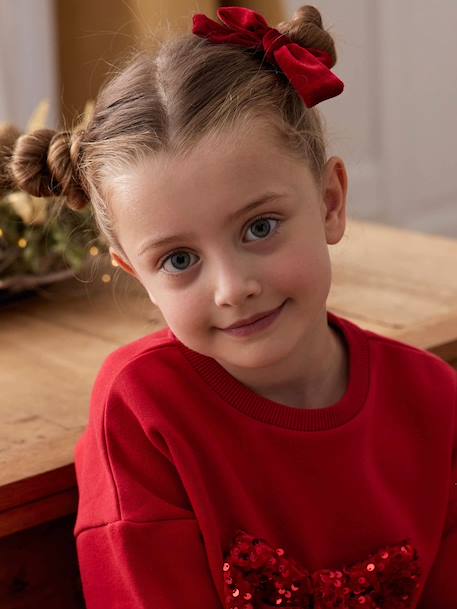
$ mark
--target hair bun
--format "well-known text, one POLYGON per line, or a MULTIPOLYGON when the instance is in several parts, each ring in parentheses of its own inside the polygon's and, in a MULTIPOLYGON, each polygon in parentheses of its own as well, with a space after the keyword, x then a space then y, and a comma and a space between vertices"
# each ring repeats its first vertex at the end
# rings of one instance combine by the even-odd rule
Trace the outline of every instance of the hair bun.
POLYGON ((279 23, 276 29, 282 33, 288 35, 291 40, 301 46, 315 48, 328 52, 332 59, 332 67, 337 63, 337 56, 334 41, 332 37, 323 27, 322 18, 318 9, 310 5, 305 5, 297 9, 290 20, 279 23))
POLYGON ((30 133, 21 134, 13 125, 7 125, 0 129, 0 194, 8 191, 21 190, 37 197, 62 196, 66 197, 66 205, 75 210, 82 209, 89 202, 86 193, 80 182, 78 167, 78 159, 80 143, 80 133, 73 135, 67 131, 57 131, 45 128, 38 129, 30 133))
POLYGON ((22 190, 36 197, 45 197, 60 193, 56 187, 52 188, 50 182, 51 176, 47 162, 49 144, 56 132, 50 129, 43 128, 32 132, 20 135, 16 142, 13 152, 11 164, 11 171, 18 187, 22 190))
POLYGON ((88 197, 82 183, 82 179, 79 170, 79 155, 81 144, 81 140, 84 134, 83 129, 76 132, 61 131, 55 134, 50 143, 48 154, 48 164, 51 169, 52 175, 59 182, 60 194, 67 197, 67 205, 74 210, 78 210, 84 208, 89 201, 88 197))

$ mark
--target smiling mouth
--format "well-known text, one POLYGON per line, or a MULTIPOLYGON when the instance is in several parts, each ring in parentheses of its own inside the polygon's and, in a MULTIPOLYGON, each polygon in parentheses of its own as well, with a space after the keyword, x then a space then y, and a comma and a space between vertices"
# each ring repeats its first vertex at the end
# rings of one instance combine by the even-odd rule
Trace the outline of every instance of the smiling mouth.
POLYGON ((285 300, 281 305, 271 310, 254 317, 251 321, 242 322, 236 323, 230 326, 223 328, 219 328, 223 330, 228 330, 246 327, 254 324, 277 312, 285 304, 285 300))
POLYGON ((273 309, 270 311, 266 311, 265 313, 261 313, 257 316, 255 316, 249 321, 242 322, 238 322, 229 326, 225 327, 227 328, 222 328, 222 330, 231 330, 235 328, 242 328, 245 326, 249 326, 256 323, 256 321, 261 321, 259 320, 264 319, 279 309, 282 305, 278 305, 280 306, 273 309))
POLYGON ((269 327, 280 315, 289 299, 286 299, 281 305, 269 313, 254 321, 237 327, 227 328, 221 328, 220 330, 229 335, 237 337, 247 337, 253 334, 255 334, 269 327))

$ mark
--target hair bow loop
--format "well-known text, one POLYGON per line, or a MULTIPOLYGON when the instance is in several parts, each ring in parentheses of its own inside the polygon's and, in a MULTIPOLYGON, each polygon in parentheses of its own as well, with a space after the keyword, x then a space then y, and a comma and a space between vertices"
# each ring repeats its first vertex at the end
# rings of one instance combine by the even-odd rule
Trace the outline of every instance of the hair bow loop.
POLYGON ((263 16, 254 10, 241 7, 220 7, 216 12, 218 18, 230 29, 241 32, 248 31, 255 33, 257 33, 259 40, 264 32, 269 29, 269 25, 263 16))
POLYGON ((195 14, 193 17, 193 25, 192 32, 197 35, 208 39, 214 43, 225 43, 234 44, 250 48, 262 48, 262 41, 263 35, 269 30, 268 25, 263 16, 252 10, 239 7, 226 7, 221 8, 216 11, 218 18, 222 21, 223 25, 209 18, 203 14, 195 14))
POLYGON ((328 69, 327 64, 331 64, 331 57, 327 52, 317 49, 307 49, 295 43, 292 43, 281 47, 273 53, 277 64, 304 100, 307 107, 311 107, 326 99, 339 95, 344 90, 344 83, 328 69))

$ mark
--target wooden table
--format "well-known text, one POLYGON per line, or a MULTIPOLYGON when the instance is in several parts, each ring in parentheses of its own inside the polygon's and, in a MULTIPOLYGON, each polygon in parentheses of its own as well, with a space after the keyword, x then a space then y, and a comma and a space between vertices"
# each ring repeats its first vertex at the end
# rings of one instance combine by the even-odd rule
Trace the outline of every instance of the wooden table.
MULTIPOLYGON (((91 388, 103 359, 117 347, 165 326, 161 313, 150 303, 146 292, 138 282, 105 259, 102 265, 93 268, 93 277, 66 281, 40 290, 37 295, 0 307, 0 377, 2 392, 0 410, 0 609, 38 607, 72 609, 83 605, 72 533, 77 505, 77 491, 73 460, 74 445, 86 426, 91 388), (112 281, 105 283, 103 277, 112 274, 112 281)), ((333 271, 333 282, 327 305, 330 310, 353 321, 363 327, 431 351, 457 367, 457 240, 349 219, 345 235, 340 243, 329 247, 333 271)))

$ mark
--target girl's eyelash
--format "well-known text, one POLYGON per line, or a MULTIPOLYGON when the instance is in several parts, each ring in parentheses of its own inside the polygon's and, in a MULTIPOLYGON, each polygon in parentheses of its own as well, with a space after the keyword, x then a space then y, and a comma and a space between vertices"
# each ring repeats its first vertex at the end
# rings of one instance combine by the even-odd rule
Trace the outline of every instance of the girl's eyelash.
MULTIPOLYGON (((263 214, 255 217, 249 222, 248 227, 258 221, 263 219, 268 220, 275 220, 279 223, 274 230, 264 239, 259 239, 259 241, 267 240, 275 235, 279 232, 282 221, 281 219, 271 216, 263 214)), ((179 275, 187 271, 189 269, 185 269, 181 271, 177 271, 172 273, 163 270, 163 266, 167 260, 177 253, 182 252, 187 250, 183 249, 175 249, 162 258, 158 263, 159 269, 167 274, 172 275, 179 275)))

